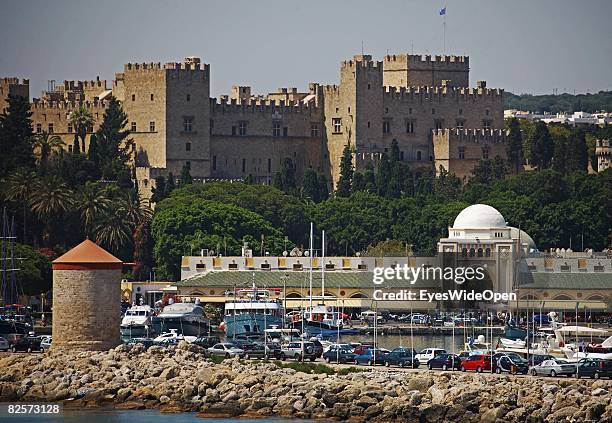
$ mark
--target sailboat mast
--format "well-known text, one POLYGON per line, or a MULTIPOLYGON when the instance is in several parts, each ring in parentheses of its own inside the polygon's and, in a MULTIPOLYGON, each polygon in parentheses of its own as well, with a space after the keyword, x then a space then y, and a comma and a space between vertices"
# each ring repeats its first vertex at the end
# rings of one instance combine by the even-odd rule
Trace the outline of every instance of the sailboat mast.
POLYGON ((312 260, 313 253, 313 222, 311 222, 310 227, 310 233, 309 258, 310 262, 309 281, 309 305, 310 313, 312 313, 312 299, 313 277, 312 273, 313 259, 312 260))
POLYGON ((322 233, 322 243, 321 264, 321 272, 322 282, 321 286, 322 290, 323 304, 325 304, 325 265, 324 261, 325 255, 325 230, 323 230, 322 233))

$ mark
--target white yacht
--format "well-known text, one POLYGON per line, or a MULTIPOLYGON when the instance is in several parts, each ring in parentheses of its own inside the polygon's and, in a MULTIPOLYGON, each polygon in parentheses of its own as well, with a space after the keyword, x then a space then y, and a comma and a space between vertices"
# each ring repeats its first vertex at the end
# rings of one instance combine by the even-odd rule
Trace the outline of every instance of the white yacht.
POLYGON ((153 314, 153 309, 147 305, 132 306, 127 310, 121 321, 121 336, 128 339, 142 337, 148 337, 153 331, 151 318, 153 314))
POLYGON ((195 303, 182 303, 178 302, 166 305, 160 314, 152 317, 152 323, 156 333, 163 333, 174 329, 179 334, 187 336, 203 336, 209 333, 209 321, 205 316, 203 307, 199 304, 195 303))

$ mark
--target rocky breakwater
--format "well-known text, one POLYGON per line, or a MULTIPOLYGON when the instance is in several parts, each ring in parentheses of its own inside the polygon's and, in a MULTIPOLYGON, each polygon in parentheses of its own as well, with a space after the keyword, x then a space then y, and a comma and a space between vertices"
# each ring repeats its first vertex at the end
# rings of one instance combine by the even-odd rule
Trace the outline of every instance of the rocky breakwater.
POLYGON ((383 369, 346 374, 306 373, 272 363, 242 362, 235 359, 216 364, 206 358, 199 347, 183 343, 171 348, 152 347, 146 350, 141 346, 121 346, 106 352, 89 352, 30 354, 13 354, 0 356, 0 402, 42 401, 63 402, 65 406, 82 408, 108 406, 126 409, 155 408, 165 412, 195 411, 206 417, 253 417, 274 416, 361 421, 408 421, 515 422, 612 421, 611 381, 497 376, 454 372, 390 372, 383 369))

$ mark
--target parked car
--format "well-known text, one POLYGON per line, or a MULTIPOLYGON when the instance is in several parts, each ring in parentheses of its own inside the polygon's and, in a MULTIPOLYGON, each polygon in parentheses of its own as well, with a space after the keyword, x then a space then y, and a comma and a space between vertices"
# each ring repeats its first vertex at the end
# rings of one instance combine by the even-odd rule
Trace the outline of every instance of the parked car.
POLYGON ((529 357, 528 361, 530 366, 534 366, 538 365, 547 360, 554 360, 557 358, 551 355, 533 355, 529 357))
POLYGON ((247 344, 243 345, 244 353, 244 358, 248 359, 253 358, 261 358, 265 359, 274 358, 280 358, 280 348, 275 349, 273 345, 266 345, 262 343, 257 342, 255 343, 247 344))
POLYGON ((7 340, 7 341, 12 348, 12 345, 19 341, 19 340, 25 336, 26 335, 15 333, 11 334, 8 334, 3 337, 7 340))
POLYGON ((38 337, 27 336, 21 338, 16 342, 12 345, 11 349, 13 352, 22 351, 30 352, 35 351, 42 351, 41 344, 41 339, 38 337))
POLYGON ((612 360, 601 359, 593 358, 583 358, 578 361, 577 365, 576 374, 578 378, 585 376, 597 379, 601 377, 605 377, 612 378, 612 360))
POLYGON ((299 361, 307 359, 313 362, 317 358, 314 345, 311 341, 294 341, 281 346, 280 357, 281 360, 285 360, 287 358, 293 358, 299 361))
POLYGON ((9 342, 4 338, 2 337, 0 337, 0 350, 4 351, 8 351, 10 348, 9 342))
POLYGON ((425 348, 427 349, 423 349, 420 353, 416 354, 416 358, 421 362, 426 363, 437 355, 444 353, 446 353, 446 350, 437 348, 425 348))
POLYGON ((475 354, 474 353, 469 351, 462 351, 459 355, 458 353, 459 358, 463 361, 467 359, 471 356, 475 354))
POLYGON ((365 364, 370 365, 381 364, 381 365, 385 364, 385 358, 388 353, 384 351, 379 349, 370 348, 365 350, 360 354, 355 356, 354 360, 355 364, 365 364))
POLYGON ((500 354, 496 361, 495 372, 499 374, 503 372, 513 373, 520 373, 527 374, 528 370, 528 362, 517 354, 513 353, 498 353, 494 355, 494 360, 496 355, 500 354))
POLYGON ((496 362, 492 359, 491 355, 479 354, 472 354, 461 362, 461 370, 464 371, 470 370, 471 371, 475 371, 478 373, 491 370, 491 365, 495 370, 496 362))
POLYGON ((315 356, 318 358, 322 356, 324 348, 320 341, 316 339, 312 339, 311 342, 313 343, 314 347, 315 356))
POLYGON ((207 349, 209 354, 219 356, 223 356, 227 358, 236 357, 236 356, 240 357, 244 356, 245 352, 244 350, 231 343, 218 343, 211 347, 207 349))
MULTIPOLYGON (((155 344, 152 339, 144 338, 132 338, 128 340, 126 344, 131 345, 142 344, 147 350, 150 346, 155 345, 155 344)), ((41 346, 45 349, 45 344, 44 340, 42 344, 41 342, 41 346)), ((51 342, 51 340, 50 339, 49 342, 49 346, 51 342)))
POLYGON ((209 348, 215 345, 216 344, 221 342, 218 336, 203 336, 195 339, 194 344, 204 348, 209 348))
POLYGON ((365 344, 359 344, 353 348, 353 352, 357 355, 359 355, 363 353, 368 349, 374 348, 373 347, 373 345, 365 344))
POLYGON ((573 376, 576 372, 576 365, 561 359, 549 359, 541 362, 535 365, 531 366, 529 371, 532 376, 540 375, 545 375, 553 377, 560 375, 573 376))
POLYGON ((345 363, 354 362, 356 355, 353 351, 349 346, 339 345, 334 344, 330 346, 330 347, 323 355, 324 360, 328 363, 345 363))
POLYGON ((418 368, 420 364, 419 360, 414 356, 416 356, 415 351, 400 347, 393 350, 385 356, 385 366, 396 365, 402 367, 407 367, 418 368))
POLYGON ((443 370, 453 369, 460 370, 461 368, 461 360, 457 354, 442 353, 437 355, 433 358, 428 361, 427 364, 429 370, 436 368, 440 368, 443 370))

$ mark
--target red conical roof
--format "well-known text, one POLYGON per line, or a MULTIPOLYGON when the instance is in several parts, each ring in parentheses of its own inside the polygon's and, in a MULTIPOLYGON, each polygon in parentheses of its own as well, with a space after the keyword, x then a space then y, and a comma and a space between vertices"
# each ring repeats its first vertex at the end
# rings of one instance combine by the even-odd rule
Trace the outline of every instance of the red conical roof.
POLYGON ((103 269, 114 268, 121 268, 123 262, 90 240, 87 239, 52 262, 54 270, 62 270, 82 268, 99 268, 103 269), (85 265, 75 267, 70 265, 85 265))

